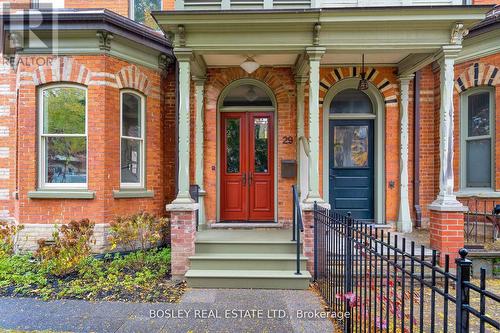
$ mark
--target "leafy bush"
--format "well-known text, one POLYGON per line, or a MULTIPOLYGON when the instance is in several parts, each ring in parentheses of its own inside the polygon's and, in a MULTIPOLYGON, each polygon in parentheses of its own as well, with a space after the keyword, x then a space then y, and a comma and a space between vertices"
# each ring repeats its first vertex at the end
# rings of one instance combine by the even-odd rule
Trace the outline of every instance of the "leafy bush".
POLYGON ((126 217, 118 217, 110 225, 110 235, 108 238, 111 250, 118 248, 131 251, 137 249, 144 251, 165 241, 169 231, 169 223, 167 219, 162 217, 159 218, 146 212, 142 212, 126 217))
POLYGON ((59 276, 63 276, 74 272, 77 266, 91 254, 91 247, 90 243, 93 232, 94 224, 87 219, 83 219, 79 221, 71 221, 68 225, 64 225, 53 233, 54 243, 48 243, 44 238, 38 241, 39 248, 35 253, 35 257, 40 259, 42 267, 47 268, 54 275, 59 276))
POLYGON ((20 225, 11 224, 5 221, 0 221, 0 257, 12 255, 14 251, 14 242, 16 234, 24 228, 24 226, 20 225))

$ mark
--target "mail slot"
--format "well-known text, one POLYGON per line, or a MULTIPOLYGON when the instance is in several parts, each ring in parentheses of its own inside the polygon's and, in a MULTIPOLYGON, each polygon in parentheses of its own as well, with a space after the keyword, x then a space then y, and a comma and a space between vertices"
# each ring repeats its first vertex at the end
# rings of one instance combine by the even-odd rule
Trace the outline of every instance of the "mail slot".
POLYGON ((296 160, 281 160, 281 177, 284 178, 295 178, 297 173, 297 164, 296 160))

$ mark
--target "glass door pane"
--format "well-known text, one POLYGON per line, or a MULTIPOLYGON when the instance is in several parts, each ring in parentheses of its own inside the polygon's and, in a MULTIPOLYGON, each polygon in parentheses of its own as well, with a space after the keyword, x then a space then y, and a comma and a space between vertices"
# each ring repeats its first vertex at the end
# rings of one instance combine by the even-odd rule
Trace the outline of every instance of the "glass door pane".
POLYGON ((343 168, 351 168, 368 167, 368 148, 369 147, 368 140, 368 126, 335 126, 334 135, 334 167, 343 168))
POLYGON ((227 119, 225 131, 226 131, 226 173, 240 173, 240 119, 227 119))
POLYGON ((259 118, 254 118, 253 128, 254 132, 254 148, 255 146, 254 171, 257 173, 267 173, 269 170, 269 137, 268 133, 269 129, 269 118, 265 117, 259 118))

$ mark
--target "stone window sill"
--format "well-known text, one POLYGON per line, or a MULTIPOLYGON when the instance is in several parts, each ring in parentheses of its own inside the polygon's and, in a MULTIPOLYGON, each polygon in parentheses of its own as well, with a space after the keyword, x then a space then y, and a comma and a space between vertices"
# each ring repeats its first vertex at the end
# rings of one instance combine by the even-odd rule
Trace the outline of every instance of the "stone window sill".
POLYGON ((476 197, 481 198, 500 198, 500 192, 496 191, 492 189, 483 189, 477 188, 479 189, 462 189, 459 191, 454 193, 454 195, 460 198, 476 197))
POLYGON ((38 190, 34 191, 28 191, 28 198, 33 199, 85 199, 90 200, 95 198, 95 192, 86 190, 38 190))
POLYGON ((113 193, 113 197, 116 199, 138 198, 153 198, 154 196, 154 191, 152 190, 138 189, 139 190, 131 189, 122 189, 120 190, 114 190, 113 193))

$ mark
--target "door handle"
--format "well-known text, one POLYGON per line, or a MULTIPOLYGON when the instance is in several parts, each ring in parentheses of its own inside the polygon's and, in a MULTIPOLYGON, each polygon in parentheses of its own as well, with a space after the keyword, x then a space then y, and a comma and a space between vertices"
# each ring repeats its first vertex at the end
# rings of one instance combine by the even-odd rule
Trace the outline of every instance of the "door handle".
POLYGON ((242 173, 242 180, 243 186, 246 186, 246 173, 242 173))
POLYGON ((253 172, 250 172, 249 175, 249 185, 251 185, 253 178, 253 172))

